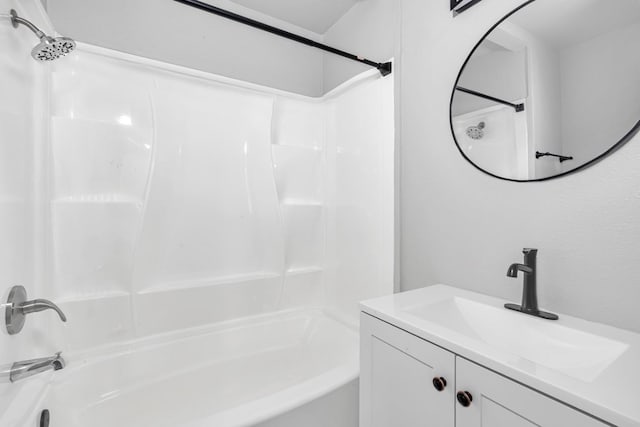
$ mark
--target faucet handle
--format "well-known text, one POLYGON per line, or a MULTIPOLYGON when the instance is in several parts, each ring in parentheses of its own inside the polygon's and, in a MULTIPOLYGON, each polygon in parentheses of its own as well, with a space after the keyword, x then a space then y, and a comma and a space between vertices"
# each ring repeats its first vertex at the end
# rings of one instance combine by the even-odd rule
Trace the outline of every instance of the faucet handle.
POLYGON ((20 332, 24 326, 26 315, 32 313, 38 312, 50 309, 55 311, 63 322, 68 321, 62 310, 55 304, 48 300, 42 299, 38 299, 27 301, 27 293, 25 288, 21 286, 14 286, 10 291, 5 312, 5 319, 7 330, 10 335, 14 335, 20 332))
POLYGON ((538 249, 532 248, 523 248, 523 254, 527 255, 532 254, 536 254, 538 251, 538 249))
POLYGON ((18 305, 18 309, 22 311, 23 314, 27 314, 32 313, 43 311, 49 309, 56 311, 60 318, 62 322, 66 322, 67 320, 66 316, 58 306, 52 302, 48 300, 42 299, 34 299, 36 300, 26 301, 18 305))

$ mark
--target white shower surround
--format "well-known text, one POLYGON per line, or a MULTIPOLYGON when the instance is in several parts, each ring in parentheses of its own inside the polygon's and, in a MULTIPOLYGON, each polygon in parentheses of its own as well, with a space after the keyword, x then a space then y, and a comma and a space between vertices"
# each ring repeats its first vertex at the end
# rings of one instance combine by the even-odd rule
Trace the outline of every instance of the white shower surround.
MULTIPOLYGON (((393 80, 380 78, 375 70, 365 73, 318 100, 81 44, 76 54, 50 65, 23 62, 31 72, 22 87, 35 92, 24 109, 36 130, 29 138, 34 153, 22 155, 30 162, 31 184, 12 190, 30 195, 24 210, 35 217, 19 228, 39 247, 25 249, 27 279, 11 279, 13 283, 24 282, 32 296, 52 298, 67 312, 69 323, 62 325, 43 314, 30 319, 25 329, 41 328, 22 343, 23 351, 0 351, 0 363, 11 363, 26 354, 35 358, 61 349, 69 367, 22 384, 3 385, 0 392, 9 406, 0 406, 0 425, 31 425, 42 404, 52 409, 52 421, 65 412, 65 425, 72 426, 93 409, 111 402, 112 422, 123 425, 126 405, 141 404, 147 393, 135 394, 131 390, 169 388, 203 347, 214 358, 196 365, 206 372, 225 372, 229 382, 211 380, 201 393, 218 393, 241 382, 228 406, 222 405, 199 417, 223 417, 225 425, 251 425, 326 394, 357 378, 357 301, 393 291, 393 80), (261 383, 242 364, 243 360, 259 371, 272 372, 271 383, 261 383), (234 355, 231 330, 245 331, 246 344, 234 355), (77 400, 58 399, 62 390, 72 390, 85 406, 72 407, 77 400), (40 130, 39 110, 46 111, 49 104, 51 123, 40 130), (82 384, 110 381, 113 388, 94 390, 82 384), (156 362, 159 368, 135 376, 137 370, 156 362), (301 355, 283 366, 284 356, 301 355), (196 343, 191 351, 181 344, 196 343), (294 327, 296 318, 306 327, 294 327)), ((39 5, 9 5, 41 13, 39 25, 48 25, 39 5)), ((173 396, 171 405, 192 404, 173 396)), ((3 343, 17 343, 18 338, 0 337, 3 343)), ((21 34, 22 44, 30 44, 29 34, 21 34)), ((23 237, 17 232, 9 246, 23 237)))

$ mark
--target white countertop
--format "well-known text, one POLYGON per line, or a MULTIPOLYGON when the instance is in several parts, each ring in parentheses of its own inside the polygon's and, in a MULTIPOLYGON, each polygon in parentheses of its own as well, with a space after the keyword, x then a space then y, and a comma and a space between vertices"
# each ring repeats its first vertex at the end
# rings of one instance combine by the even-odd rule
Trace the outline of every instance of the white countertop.
POLYGON ((640 427, 640 334, 560 314, 560 320, 553 321, 534 318, 542 327, 549 328, 548 322, 625 344, 625 349, 610 365, 590 376, 569 375, 491 345, 481 339, 462 333, 435 320, 428 320, 412 312, 418 306, 459 298, 502 309, 514 316, 531 316, 503 309, 504 300, 444 285, 437 285, 361 302, 361 310, 448 350, 570 405, 606 422, 621 427, 640 427))

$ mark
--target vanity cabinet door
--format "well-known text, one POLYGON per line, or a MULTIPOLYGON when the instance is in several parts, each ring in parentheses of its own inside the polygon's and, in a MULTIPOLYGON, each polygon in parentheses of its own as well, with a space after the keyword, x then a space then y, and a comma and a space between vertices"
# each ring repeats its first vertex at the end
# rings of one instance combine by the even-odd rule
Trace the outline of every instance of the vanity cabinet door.
POLYGON ((456 363, 456 372, 457 378, 456 393, 469 393, 456 403, 456 427, 567 427, 571 426, 582 427, 606 427, 607 425, 574 409, 522 385, 464 359, 458 357, 456 363), (469 396, 472 400, 468 401, 469 396))
POLYGON ((360 388, 360 427, 454 427, 455 403, 455 355, 445 350, 367 314, 361 312, 361 365, 360 388))

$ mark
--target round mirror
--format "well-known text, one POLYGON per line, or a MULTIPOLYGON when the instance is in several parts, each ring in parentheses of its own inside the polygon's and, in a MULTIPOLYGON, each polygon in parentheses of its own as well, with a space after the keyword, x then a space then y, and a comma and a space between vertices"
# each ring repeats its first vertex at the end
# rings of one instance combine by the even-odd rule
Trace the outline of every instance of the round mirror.
POLYGON ((629 140, 640 127, 640 0, 531 0, 512 12, 492 28, 471 52, 458 76, 451 100, 451 128, 461 154, 480 170, 498 178, 516 181, 538 181, 565 175, 597 162, 629 140))

